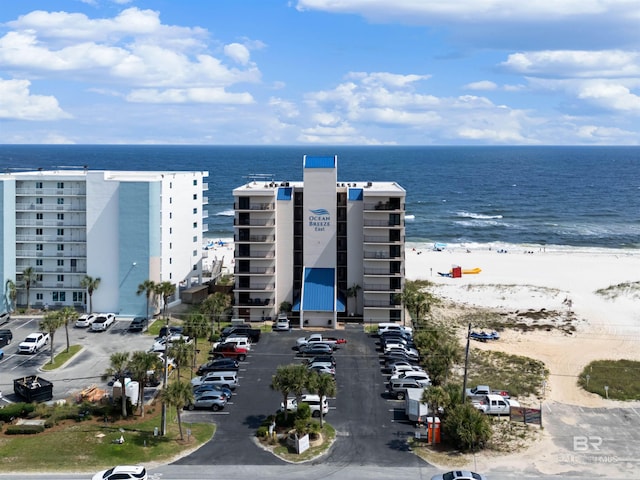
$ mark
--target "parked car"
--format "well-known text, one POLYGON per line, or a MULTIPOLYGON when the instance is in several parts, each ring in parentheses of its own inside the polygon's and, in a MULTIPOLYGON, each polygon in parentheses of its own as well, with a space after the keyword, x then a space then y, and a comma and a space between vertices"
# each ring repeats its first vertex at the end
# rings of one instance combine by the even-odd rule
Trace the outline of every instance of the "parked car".
POLYGON ((129 325, 128 330, 130 332, 142 332, 146 330, 148 326, 148 322, 147 318, 143 317, 135 317, 131 322, 129 325))
POLYGON ((162 338, 168 335, 169 334, 182 334, 183 332, 183 327, 181 326, 166 326, 166 325, 161 327, 157 338, 162 338))
POLYGON ((426 379, 408 378, 404 379, 394 379, 389 382, 389 392, 391 396, 399 400, 405 399, 406 395, 406 390, 409 388, 423 388, 430 385, 430 380, 426 379))
POLYGON ((1 348, 0 350, 0 359, 1 361, 4 357, 4 352, 1 348))
POLYGON ((484 475, 469 471, 461 470, 457 470, 444 473, 433 476, 431 480, 488 480, 484 475))
POLYGON ((289 320, 286 314, 280 314, 277 319, 273 326, 273 330, 278 331, 288 331, 291 329, 289 320))
POLYGON ((10 320, 10 313, 8 312, 2 312, 4 313, 0 313, 0 325, 2 325, 9 322, 10 320))
POLYGON ((215 391, 211 390, 203 393, 195 397, 193 402, 189 403, 187 406, 187 410, 192 410, 196 408, 207 408, 212 410, 217 411, 225 407, 227 402, 227 398, 225 394, 219 391, 215 391))
POLYGON ((328 363, 332 365, 334 368, 336 365, 336 361, 334 356, 332 355, 319 355, 305 360, 307 364, 318 363, 328 363))
POLYGON ((104 331, 108 329, 115 321, 115 314, 109 313, 105 314, 99 314, 96 319, 92 322, 91 327, 91 331, 104 331))
POLYGON ((414 361, 394 359, 393 358, 386 361, 384 366, 383 370, 387 372, 392 372, 397 369, 407 368, 421 368, 418 363, 414 361))
POLYGON ((176 342, 181 341, 188 343, 192 341, 188 337, 181 334, 173 334, 167 337, 158 339, 153 343, 152 351, 157 352, 161 352, 165 351, 167 344, 168 344, 170 348, 172 344, 176 342))
POLYGON ((222 372, 211 372, 205 375, 193 378, 191 381, 192 387, 197 387, 204 384, 212 384, 219 385, 232 390, 236 389, 238 385, 237 371, 224 371, 222 372))
POLYGON ((92 478, 92 480, 148 480, 146 469, 142 466, 134 466, 126 465, 124 466, 116 466, 107 470, 103 470, 95 474, 92 478))
POLYGON ((423 368, 417 365, 394 365, 390 370, 391 376, 398 375, 402 373, 411 372, 420 372, 425 373, 423 368))
MULTIPOLYGON (((314 394, 303 394, 301 397, 301 403, 306 403, 309 405, 312 416, 316 417, 320 417, 320 406, 321 404, 319 396, 314 394)), ((293 412, 297 411, 298 404, 297 400, 294 396, 293 398, 287 398, 287 410, 293 412)), ((329 409, 327 398, 323 396, 322 399, 322 412, 324 416, 328 413, 329 409)), ((284 406, 281 402, 280 411, 284 411, 284 406)))
POLYGON ((98 317, 94 314, 83 314, 76 320, 75 325, 76 328, 87 328, 91 326, 96 319, 98 317))
POLYGON ((304 345, 300 347, 299 346, 298 355, 303 356, 331 355, 333 352, 333 348, 331 345, 320 343, 321 344, 315 343, 317 344, 304 345))
POLYGON ((231 389, 215 384, 201 384, 193 389, 194 396, 198 396, 202 395, 206 392, 215 391, 222 393, 227 397, 227 399, 231 398, 232 394, 231 389))
POLYGON ((223 343, 217 345, 213 348, 211 352, 210 357, 214 359, 221 358, 232 358, 236 359, 240 362, 244 361, 247 356, 247 350, 238 346, 234 344, 229 344, 223 343))
POLYGON ((252 343, 248 336, 239 334, 234 334, 225 338, 223 343, 230 344, 234 344, 239 347, 251 351, 252 343))
POLYGON ((430 378, 427 372, 423 371, 418 371, 412 370, 414 371, 404 371, 391 376, 390 380, 412 378, 425 380, 430 382, 430 378))
POLYGON ((419 361, 420 357, 418 352, 414 349, 409 349, 403 348, 393 347, 388 349, 384 353, 384 357, 388 359, 389 358, 395 358, 414 361, 419 361))
POLYGON ((239 369, 239 362, 232 358, 220 358, 218 359, 212 360, 200 366, 196 372, 197 375, 200 376, 205 374, 209 372, 220 371, 230 371, 239 369))
POLYGON ((333 376, 335 376, 335 369, 334 367, 323 364, 312 364, 308 366, 309 371, 315 371, 321 374, 327 374, 333 376))
POLYGON ((8 329, 0 329, 0 348, 5 346, 11 343, 13 338, 12 330, 8 329))

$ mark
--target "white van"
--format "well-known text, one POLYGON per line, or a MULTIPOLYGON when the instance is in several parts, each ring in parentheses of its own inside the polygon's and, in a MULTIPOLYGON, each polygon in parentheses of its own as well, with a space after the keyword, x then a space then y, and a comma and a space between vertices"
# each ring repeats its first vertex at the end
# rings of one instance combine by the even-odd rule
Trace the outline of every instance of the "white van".
MULTIPOLYGON (((303 394, 301 397, 301 403, 306 403, 309 405, 311 413, 313 417, 320 417, 320 396, 313 394, 303 394)), ((294 396, 294 398, 287 398, 287 410, 293 412, 297 411, 297 400, 294 396)), ((323 416, 327 414, 329 410, 327 398, 323 396, 322 399, 322 410, 323 416)), ((281 404, 280 411, 283 411, 284 407, 282 403, 281 404)))
POLYGON ((246 336, 236 335, 231 335, 224 340, 224 343, 229 344, 233 344, 238 347, 246 349, 247 351, 251 351, 251 343, 250 339, 246 336))
POLYGON ((218 372, 210 372, 202 376, 193 378, 190 382, 194 388, 203 385, 218 385, 231 390, 235 390, 239 384, 236 371, 222 371, 218 372))
POLYGON ((397 323, 379 323, 378 326, 377 334, 380 335, 388 331, 398 331, 410 334, 412 334, 412 327, 403 326, 397 323))

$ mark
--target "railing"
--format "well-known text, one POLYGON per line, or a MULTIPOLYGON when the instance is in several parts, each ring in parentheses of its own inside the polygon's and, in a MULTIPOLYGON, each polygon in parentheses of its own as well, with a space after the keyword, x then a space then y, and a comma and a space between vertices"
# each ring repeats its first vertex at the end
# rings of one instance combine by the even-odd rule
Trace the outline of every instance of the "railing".
POLYGON ((400 211, 404 210, 404 204, 396 205, 389 202, 383 202, 382 201, 375 203, 365 203, 363 207, 366 212, 366 210, 385 211, 400 211))
POLYGON ((270 202, 268 203, 253 203, 249 204, 248 208, 239 208, 237 204, 234 204, 234 209, 239 210, 254 210, 252 211, 261 210, 273 210, 275 205, 273 205, 275 204, 270 202))
POLYGON ((399 225, 392 222, 387 219, 383 220, 364 219, 363 224, 366 227, 391 227, 398 226, 399 228, 399 225))
POLYGON ((275 284, 271 283, 267 284, 253 284, 248 287, 242 287, 242 286, 233 288, 236 291, 271 291, 275 289, 275 284))
POLYGON ((275 258, 275 251, 267 251, 263 252, 251 252, 247 254, 240 253, 236 254, 236 258, 248 258, 263 259, 261 258, 268 259, 275 258))
POLYGON ((16 226, 21 227, 37 227, 41 226, 48 227, 63 227, 67 228, 82 227, 86 227, 86 221, 78 222, 79 221, 69 222, 62 220, 47 220, 25 219, 16 219, 16 226))
POLYGON ((62 188, 64 189, 52 188, 20 187, 16 189, 16 195, 39 196, 86 196, 86 189, 82 188, 62 188))
POLYGON ((400 287, 396 288, 392 288, 387 284, 380 284, 364 283, 363 290, 370 291, 376 291, 387 292, 400 291, 401 289, 400 287))
POLYGON ((240 239, 236 237, 233 239, 237 242, 256 242, 267 243, 265 242, 271 243, 275 241, 275 236, 273 235, 251 235, 247 238, 249 239, 243 238, 240 239))
POLYGON ((31 211, 54 212, 73 212, 71 211, 83 212, 86 210, 86 206, 73 204, 69 205, 49 204, 37 204, 21 202, 16 202, 16 211, 31 211))
POLYGON ((16 242, 45 242, 74 243, 86 243, 86 237, 82 238, 72 238, 64 236, 50 235, 37 235, 16 235, 16 242))
POLYGON ((71 258, 84 259, 86 256, 86 252, 81 253, 73 251, 62 251, 48 252, 32 250, 16 250, 16 257, 20 257, 27 258, 31 257, 44 258, 71 258))
POLYGON ((271 219, 256 219, 252 218, 241 222, 239 219, 234 219, 234 226, 244 226, 265 227, 271 227, 275 226, 275 220, 271 219))
POLYGON ((399 302, 397 303, 389 301, 379 301, 365 300, 364 305, 365 309, 367 307, 375 307, 392 308, 396 309, 401 307, 401 303, 399 302))
POLYGON ((367 275, 375 275, 392 276, 396 276, 401 274, 398 272, 393 272, 388 269, 384 269, 366 268, 364 270, 364 274, 367 275))
POLYGON ((403 235, 399 240, 392 240, 387 236, 373 236, 365 235, 364 238, 364 242, 373 243, 386 243, 395 244, 400 243, 403 241, 404 237, 403 235))
POLYGON ((253 274, 262 275, 272 275, 275 273, 275 269, 273 267, 255 268, 251 268, 247 271, 240 270, 237 265, 234 273, 238 275, 249 275, 253 274))

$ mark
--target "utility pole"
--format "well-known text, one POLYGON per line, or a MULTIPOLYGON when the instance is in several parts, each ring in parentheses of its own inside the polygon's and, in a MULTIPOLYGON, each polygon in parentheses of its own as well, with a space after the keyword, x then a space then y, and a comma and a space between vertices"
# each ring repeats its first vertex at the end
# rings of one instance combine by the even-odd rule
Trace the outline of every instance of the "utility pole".
POLYGON ((465 362, 463 382, 462 395, 462 400, 464 404, 466 397, 467 374, 468 368, 469 353, 470 345, 471 322, 469 323, 468 328, 466 348, 465 355, 465 362))
MULTIPOLYGON (((165 342, 164 344, 163 367, 163 389, 166 391, 168 384, 168 350, 169 328, 169 319, 167 316, 166 321, 166 330, 164 338, 165 342)), ((163 398, 162 404, 161 417, 161 436, 165 436, 167 427, 167 407, 166 403, 163 398)))

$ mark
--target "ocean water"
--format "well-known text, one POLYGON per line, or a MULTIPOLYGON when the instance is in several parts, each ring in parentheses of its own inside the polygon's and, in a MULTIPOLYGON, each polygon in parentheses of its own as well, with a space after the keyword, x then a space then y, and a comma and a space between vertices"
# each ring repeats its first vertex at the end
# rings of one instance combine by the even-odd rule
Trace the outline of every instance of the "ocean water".
POLYGON ((326 147, 122 146, 67 145, 43 146, 0 145, 0 167, 3 172, 37 169, 62 169, 87 166, 91 169, 152 170, 209 170, 209 238, 228 238, 233 236, 233 188, 245 183, 256 175, 264 175, 276 181, 302 181, 302 155, 338 155, 338 181, 395 181, 406 189, 407 241, 472 246, 476 244, 589 247, 602 248, 640 248, 640 147, 326 147))

